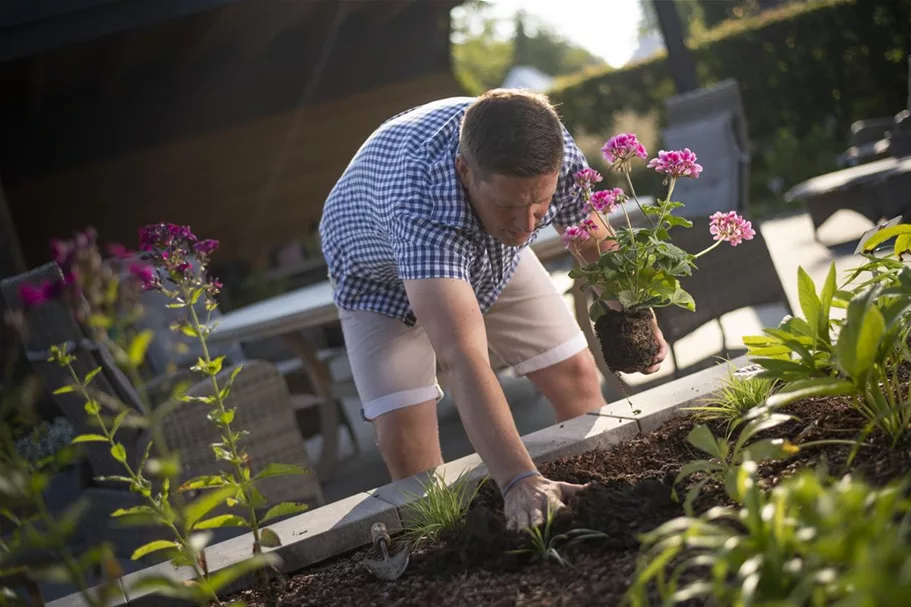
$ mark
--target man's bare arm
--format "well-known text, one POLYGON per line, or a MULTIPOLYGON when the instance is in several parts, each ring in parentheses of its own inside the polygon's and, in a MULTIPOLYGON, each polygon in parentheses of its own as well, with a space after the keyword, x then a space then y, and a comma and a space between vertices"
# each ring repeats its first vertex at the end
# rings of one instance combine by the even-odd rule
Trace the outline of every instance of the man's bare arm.
POLYGON ((535 469, 534 463, 522 443, 500 383, 490 365, 485 324, 472 287, 462 280, 441 278, 403 281, 413 311, 426 332, 442 365, 452 380, 452 388, 461 419, 471 443, 486 464, 493 479, 501 488, 520 473, 535 469))

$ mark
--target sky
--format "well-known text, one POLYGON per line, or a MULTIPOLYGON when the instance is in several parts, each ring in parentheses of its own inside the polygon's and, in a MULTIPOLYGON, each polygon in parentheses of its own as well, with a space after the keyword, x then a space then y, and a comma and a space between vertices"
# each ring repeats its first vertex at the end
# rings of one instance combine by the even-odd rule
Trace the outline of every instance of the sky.
POLYGON ((612 67, 620 67, 631 58, 637 47, 637 28, 641 13, 639 5, 641 0, 491 0, 492 12, 499 16, 510 16, 520 9, 539 17, 567 39, 603 58, 612 67))

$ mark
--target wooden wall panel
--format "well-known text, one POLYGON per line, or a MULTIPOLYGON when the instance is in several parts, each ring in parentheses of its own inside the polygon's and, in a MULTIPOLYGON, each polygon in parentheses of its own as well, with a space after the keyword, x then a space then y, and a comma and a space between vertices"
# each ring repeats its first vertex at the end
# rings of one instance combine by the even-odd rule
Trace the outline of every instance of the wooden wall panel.
POLYGON ((219 259, 240 258, 257 263, 270 248, 302 236, 318 221, 324 199, 357 148, 379 123, 401 110, 433 99, 462 94, 453 76, 446 73, 392 85, 339 100, 279 114, 238 127, 86 165, 22 183, 7 191, 8 203, 19 231, 28 263, 33 266, 46 260, 48 240, 94 224, 103 240, 116 240, 135 247, 137 228, 149 222, 168 221, 191 225, 200 236, 217 238, 224 243, 219 259), (281 166, 271 189, 264 190, 277 166, 281 166), (296 138, 285 146, 297 120, 296 138))

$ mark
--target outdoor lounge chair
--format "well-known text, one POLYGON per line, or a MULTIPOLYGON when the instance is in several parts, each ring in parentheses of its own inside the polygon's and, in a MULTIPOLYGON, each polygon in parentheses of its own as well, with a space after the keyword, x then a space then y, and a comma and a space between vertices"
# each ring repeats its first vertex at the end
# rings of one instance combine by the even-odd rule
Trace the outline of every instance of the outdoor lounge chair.
MULTIPOLYGON (((815 239, 819 240, 818 229, 826 220, 840 210, 851 210, 865 217, 875 224, 901 215, 906 223, 911 221, 911 196, 907 188, 909 168, 908 163, 911 159, 911 80, 909 80, 908 107, 891 118, 891 124, 884 124, 890 119, 881 118, 858 122, 852 125, 852 135, 863 143, 849 149, 844 156, 854 166, 814 177, 792 187, 783 195, 786 202, 805 201, 813 226, 815 239), (875 141, 870 141, 881 132, 882 137, 875 141)), ((908 58, 909 77, 911 77, 911 54, 908 58)))
POLYGON ((742 213, 748 208, 748 199, 750 160, 749 142, 744 111, 737 80, 729 79, 712 86, 669 98, 666 102, 667 126, 662 132, 664 149, 692 149, 704 169, 698 179, 681 179, 677 181, 673 198, 687 205, 675 213, 685 217, 707 216, 713 212, 735 210, 742 213))

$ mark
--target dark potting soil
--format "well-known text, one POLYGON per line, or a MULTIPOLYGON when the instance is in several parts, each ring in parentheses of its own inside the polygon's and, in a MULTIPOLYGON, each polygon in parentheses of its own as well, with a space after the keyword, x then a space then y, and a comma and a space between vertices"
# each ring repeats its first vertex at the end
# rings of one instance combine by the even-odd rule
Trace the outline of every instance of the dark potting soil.
POLYGON ((595 331, 599 341, 605 362, 612 371, 626 372, 651 366, 661 347, 655 338, 652 311, 647 309, 630 312, 607 309, 595 322, 595 331))
MULTIPOLYGON (((570 547, 556 546, 570 566, 541 561, 527 555, 510 555, 505 551, 527 546, 527 536, 505 530, 500 494, 488 483, 482 487, 470 510, 463 530, 417 548, 406 573, 394 583, 377 580, 360 563, 372 553, 367 548, 287 577, 279 592, 281 606, 390 605, 448 606, 479 605, 618 605, 630 583, 639 550, 637 535, 683 513, 681 505, 671 499, 671 483, 684 463, 705 457, 684 440, 696 421, 678 417, 651 433, 609 450, 599 450, 552 462, 540 468, 551 479, 592 484, 570 502, 571 512, 554 523, 555 529, 583 528, 606 532, 609 538, 592 540, 570 547)), ((765 433, 799 444, 822 439, 854 439, 864 424, 862 417, 840 398, 812 399, 781 410, 799 417, 765 433)), ((911 464, 911 441, 890 450, 887 438, 874 436, 866 440, 849 469, 874 484, 881 484, 905 473, 911 464)), ((761 481, 770 486, 799 469, 825 463, 833 474, 844 474, 851 446, 838 444, 807 447, 788 460, 760 465, 761 481)), ((707 485, 694 505, 698 512, 729 502, 721 487, 707 485)), ((230 598, 241 598, 251 607, 264 605, 257 591, 248 590, 230 598)), ((716 436, 724 433, 722 424, 709 423, 716 436)))

